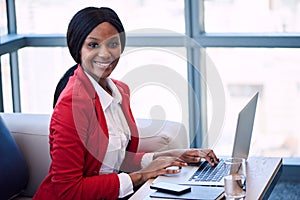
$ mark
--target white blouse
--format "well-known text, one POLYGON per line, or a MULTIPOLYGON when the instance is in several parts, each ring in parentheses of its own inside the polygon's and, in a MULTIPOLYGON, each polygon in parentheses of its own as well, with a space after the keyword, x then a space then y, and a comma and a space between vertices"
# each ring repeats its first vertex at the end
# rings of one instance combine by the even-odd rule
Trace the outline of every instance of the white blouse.
MULTIPOLYGON (((106 80, 108 86, 112 92, 112 96, 105 91, 89 74, 85 72, 88 77, 93 85, 100 99, 100 102, 102 106, 107 123, 109 135, 109 141, 107 151, 105 156, 99 174, 118 173, 121 165, 125 157, 126 152, 126 148, 130 139, 131 133, 127 122, 121 107, 122 97, 118 89, 111 79, 107 78, 106 80)), ((119 199, 126 196, 133 192, 133 185, 131 179, 128 174, 124 173, 118 174, 120 184, 119 199)), ((153 154, 145 154, 142 159, 141 165, 144 167, 148 165, 153 159, 153 154)))

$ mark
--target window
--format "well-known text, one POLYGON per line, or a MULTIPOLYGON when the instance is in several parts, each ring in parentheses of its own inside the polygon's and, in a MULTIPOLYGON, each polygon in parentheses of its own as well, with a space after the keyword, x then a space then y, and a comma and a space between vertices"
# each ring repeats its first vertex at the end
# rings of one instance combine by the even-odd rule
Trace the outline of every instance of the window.
POLYGON ((34 1, 30 0, 16 0, 16 7, 18 32, 22 34, 33 33, 61 33, 66 34, 68 24, 70 20, 77 11, 85 7, 91 6, 100 7, 111 7, 117 12, 123 23, 126 31, 147 32, 164 32, 164 30, 171 30, 177 32, 184 33, 185 29, 184 16, 184 1, 180 0, 166 0, 162 1, 158 0, 133 0, 129 1, 109 0, 104 0, 100 1, 94 0, 88 1, 74 0, 70 1, 52 0, 51 1, 47 0, 34 1))
MULTIPOLYGON (((0 20, 1 18, 0 23, 0 36, 6 34, 7 34, 7 20, 6 5, 6 1, 4 0, 0 0, 0 20)), ((1 43, 1 39, 0 41, 1 43)))
POLYGON ((204 0, 205 12, 205 28, 206 32, 243 32, 247 33, 252 32, 300 32, 300 1, 296 0, 288 1, 284 0, 217 0, 204 0))
POLYGON ((176 121, 184 123, 188 130, 188 95, 187 78, 186 51, 184 47, 178 48, 162 47, 158 48, 152 47, 146 48, 127 48, 123 54, 117 67, 111 76, 123 81, 128 84, 131 90, 131 100, 133 113, 135 117, 140 118, 164 119, 176 121))
MULTIPOLYGON (((149 48, 126 48, 117 67, 111 77, 125 82, 129 85, 132 92, 131 98, 133 106, 132 107, 135 117, 142 118, 167 119, 186 123, 185 124, 188 129, 188 107, 187 103, 188 93, 186 85, 187 81, 186 59, 186 53, 185 48, 149 48)), ((29 47, 19 50, 19 59, 21 102, 22 113, 52 113, 53 96, 56 85, 66 70, 75 64, 70 55, 67 48, 36 48, 29 47)))
POLYGON ((213 62, 219 73, 224 85, 226 96, 226 116, 222 133, 220 137, 221 142, 214 145, 220 152, 230 154, 233 149, 228 149, 228 143, 233 142, 233 138, 235 131, 238 113, 256 91, 260 92, 257 108, 250 153, 257 156, 300 157, 300 138, 298 131, 300 127, 298 122, 300 110, 299 76, 300 70, 298 63, 300 63, 300 56, 299 58, 300 49, 256 48, 207 48, 207 54, 213 62))
MULTIPOLYGON (((45 1, 46 0, 38 1, 22 0, 24 1, 16 1, 16 6, 18 33, 24 34, 33 33, 39 34, 43 33, 47 34, 52 33, 66 33, 68 24, 71 18, 78 10, 88 6, 104 6, 112 7, 119 15, 125 27, 127 34, 152 33, 170 33, 179 32, 183 33, 185 29, 184 16, 184 1, 178 0, 167 0, 162 2, 157 0, 134 0, 129 3, 124 1, 110 0, 101 1, 101 5, 99 5, 99 1, 45 1)), ((133 78, 141 78, 140 74, 136 74, 140 69, 147 70, 151 73, 152 77, 147 76, 148 79, 143 80, 143 87, 136 88, 132 79, 126 80, 126 83, 131 84, 133 92, 132 97, 135 104, 133 111, 137 117, 149 117, 150 114, 154 118, 184 121, 188 129, 188 121, 187 88, 181 88, 180 95, 176 94, 174 85, 178 78, 185 83, 187 82, 186 55, 185 47, 177 48, 164 47, 169 43, 165 43, 161 48, 133 48, 127 47, 116 70, 111 76, 118 79, 126 79, 132 76, 138 76, 133 78), (166 73, 173 73, 176 78, 173 83, 164 83, 165 77, 171 74, 161 74, 155 67, 160 66, 164 67, 166 73), (162 98, 156 98, 157 101, 151 103, 149 99, 145 100, 141 100, 141 94, 152 96, 154 90, 159 91, 162 98), (152 79, 155 78, 156 72, 161 78, 153 85, 152 79), (150 106, 145 111, 145 105, 150 106), (170 109, 173 104, 176 108, 170 109), (166 101, 169 97, 172 100, 166 101), (182 109, 180 104, 184 104, 182 109), (141 101, 144 101, 142 106, 141 101)), ((69 54, 67 49, 61 48, 39 48, 27 47, 19 51, 20 84, 22 112, 31 113, 51 113, 54 89, 58 81, 66 70, 75 64, 69 54)), ((144 42, 140 40, 141 44, 144 42)))
MULTIPOLYGON (((201 142, 208 147, 213 148, 220 154, 231 154, 228 145, 233 139, 238 113, 255 91, 261 91, 254 126, 251 155, 299 157, 300 153, 299 137, 297 137, 300 89, 298 58, 300 45, 295 41, 299 40, 300 24, 300 0, 213 0, 193 1, 171 0, 140 0, 122 1, 116 0, 90 1, 72 0, 74 1, 44 0, 37 1, 29 0, 15 0, 18 34, 31 34, 29 40, 34 39, 32 43, 20 36, 20 40, 10 41, 5 44, 0 41, 0 45, 18 51, 11 63, 9 54, 1 55, 3 90, 5 112, 13 112, 10 63, 15 66, 19 64, 21 107, 23 113, 51 113, 52 109, 53 94, 56 84, 63 74, 74 63, 66 47, 53 47, 47 39, 59 38, 52 33, 65 34, 70 18, 80 9, 87 6, 108 6, 116 10, 123 22, 128 35, 127 46, 118 66, 112 77, 127 82, 131 88, 132 108, 135 116, 141 118, 148 117, 173 120, 183 122, 192 136, 201 116, 203 123, 203 137, 216 124, 214 115, 218 108, 224 109, 217 121, 218 130, 212 135, 208 135, 207 143, 201 142), (211 82, 216 84, 215 79, 225 96, 217 100, 222 103, 216 107, 212 94, 213 90, 207 83, 211 82), (203 99, 201 111, 197 106, 189 107, 192 94, 203 99), (186 64, 190 63, 201 66, 200 82, 196 69, 194 74, 189 71, 192 67, 186 64), (186 28, 192 36, 191 40, 206 48, 198 49, 186 39, 186 28), (35 34, 50 34, 46 40, 39 38, 35 34), (204 83, 204 88, 200 88, 197 82, 204 83), (141 72, 147 72, 146 76, 141 76, 141 72), (189 93, 192 86, 194 94, 189 93), (211 65, 215 71, 210 71, 211 65), (193 31, 198 29, 204 32, 193 31), (139 81, 139 85, 134 81, 139 81)), ((7 25, 5 0, 0 0, 0 35, 7 35, 7 25)), ((61 46, 65 44, 60 36, 58 42, 61 46)))
POLYGON ((11 78, 9 59, 9 54, 5 54, 0 57, 1 65, 2 84, 3 100, 3 104, 5 112, 13 112, 12 103, 12 95, 11 78))
POLYGON ((46 113, 50 114, 52 112, 53 98, 54 93, 56 85, 67 69, 73 66, 74 62, 71 57, 67 48, 55 47, 57 48, 41 48, 27 47, 19 50, 19 68, 21 100, 21 106, 22 112, 27 113, 46 113))

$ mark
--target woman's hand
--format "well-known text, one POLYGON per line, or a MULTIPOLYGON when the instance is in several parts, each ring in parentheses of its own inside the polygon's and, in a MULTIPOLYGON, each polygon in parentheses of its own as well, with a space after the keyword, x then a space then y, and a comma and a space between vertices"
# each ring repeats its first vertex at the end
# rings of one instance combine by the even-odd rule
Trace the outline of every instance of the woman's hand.
POLYGON ((187 166, 187 163, 199 163, 202 158, 208 161, 210 165, 214 166, 218 164, 218 159, 212 149, 177 149, 175 150, 171 150, 160 152, 155 153, 153 157, 154 159, 147 167, 140 170, 136 172, 129 174, 132 180, 134 187, 141 185, 149 179, 154 178, 160 175, 167 174, 175 174, 180 172, 181 167, 187 166), (166 169, 171 166, 178 166, 180 169, 166 169))
POLYGON ((219 160, 213 151, 214 150, 208 149, 189 149, 191 150, 186 150, 181 154, 179 158, 183 160, 188 163, 196 163, 200 162, 202 158, 209 162, 211 166, 213 166, 217 165, 219 160))
POLYGON ((161 156, 152 161, 148 166, 136 172, 129 174, 132 180, 133 184, 134 187, 138 186, 142 184, 148 180, 148 179, 157 177, 157 176, 165 174, 176 174, 180 172, 181 167, 183 167, 187 166, 187 163, 177 157, 161 156), (178 169, 169 169, 167 168, 171 166, 178 166, 178 169))
POLYGON ((209 162, 210 164, 210 165, 214 166, 218 164, 218 159, 213 150, 209 149, 178 149, 174 150, 170 150, 162 152, 159 152, 154 154, 154 158, 156 158, 162 156, 167 156, 176 157, 187 163, 196 163, 200 162, 202 158, 209 162))

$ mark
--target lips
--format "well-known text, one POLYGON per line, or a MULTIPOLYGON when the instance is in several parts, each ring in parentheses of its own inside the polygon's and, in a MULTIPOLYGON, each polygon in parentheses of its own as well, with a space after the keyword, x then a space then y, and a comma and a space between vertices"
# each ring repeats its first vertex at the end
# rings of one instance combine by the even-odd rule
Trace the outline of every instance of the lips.
POLYGON ((102 62, 94 61, 94 65, 95 64, 99 67, 103 69, 106 69, 110 66, 111 62, 102 62))

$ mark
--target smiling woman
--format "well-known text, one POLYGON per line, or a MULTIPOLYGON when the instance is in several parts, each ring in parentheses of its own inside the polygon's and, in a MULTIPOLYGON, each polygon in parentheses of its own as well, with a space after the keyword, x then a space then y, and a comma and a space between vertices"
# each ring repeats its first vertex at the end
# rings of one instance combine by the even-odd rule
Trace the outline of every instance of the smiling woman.
POLYGON ((42 199, 114 199, 127 197, 133 193, 135 187, 139 187, 149 179, 165 174, 175 174, 181 171, 167 167, 174 166, 183 167, 190 163, 197 163, 203 158, 213 165, 218 164, 218 159, 211 149, 175 149, 151 153, 138 152, 140 136, 130 106, 130 89, 124 82, 110 78, 111 72, 115 69, 125 45, 125 35, 123 26, 118 16, 112 9, 105 7, 87 7, 77 12, 70 22, 67 33, 67 42, 71 55, 77 64, 68 70, 59 83, 55 96, 59 98, 54 104, 54 108, 50 123, 50 153, 52 160, 49 173, 40 186, 33 199, 37 200, 42 199))
MULTIPOLYGON (((128 36, 127 47, 111 77, 126 83, 131 89, 131 100, 132 112, 135 117, 169 120, 183 122, 190 135, 190 144, 200 147, 208 128, 214 127, 213 113, 216 109, 213 104, 211 92, 205 88, 199 87, 197 73, 193 73, 191 65, 198 62, 206 80, 215 80, 209 70, 213 62, 221 78, 226 96, 226 117, 220 138, 208 136, 208 147, 224 154, 230 153, 228 146, 232 141, 236 121, 234 117, 248 96, 255 90, 261 91, 254 130, 253 141, 250 153, 254 156, 299 157, 300 153, 298 116, 300 112, 299 100, 300 96, 299 68, 300 38, 299 32, 300 1, 266 0, 216 0, 204 1, 160 0, 131 0, 130 4, 126 1, 113 0, 89 1, 32 0, 10 1, 0 0, 0 32, 1 36, 0 47, 0 58, 2 86, 2 103, 4 112, 41 113, 52 113, 53 94, 56 84, 66 70, 75 64, 65 43, 65 33, 73 14, 78 10, 87 6, 108 6, 114 8, 122 19, 128 36), (193 142, 195 125, 200 114, 201 118, 201 125, 199 129, 199 141, 193 142), (17 27, 17 35, 7 34, 8 24, 17 27), (201 111, 194 103, 192 94, 201 97, 201 111), (1 53, 6 48, 14 54, 1 53), (11 43, 7 44, 3 38, 9 38, 11 43), (194 42, 186 42, 188 37, 194 42), (194 44, 199 44, 200 48, 195 48, 194 44), (177 33, 183 33, 182 37, 177 33)), ((72 76, 78 65, 74 66, 65 77, 72 76)), ((80 38, 74 43, 85 42, 85 38, 80 38)), ((110 63, 99 62, 104 67, 110 63)), ((214 136, 219 136, 221 132, 216 131, 214 136)), ((91 47, 97 47, 92 40, 91 47)), ((76 51, 80 52, 82 43, 76 51)), ((297 161, 297 171, 300 166, 297 161)), ((217 98, 218 102, 224 101, 217 98)))

